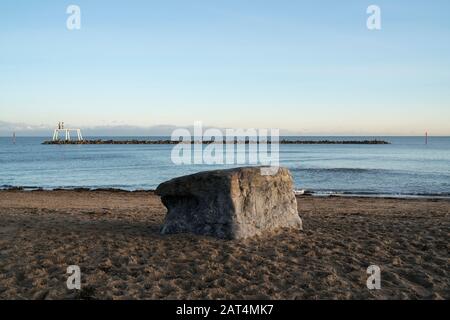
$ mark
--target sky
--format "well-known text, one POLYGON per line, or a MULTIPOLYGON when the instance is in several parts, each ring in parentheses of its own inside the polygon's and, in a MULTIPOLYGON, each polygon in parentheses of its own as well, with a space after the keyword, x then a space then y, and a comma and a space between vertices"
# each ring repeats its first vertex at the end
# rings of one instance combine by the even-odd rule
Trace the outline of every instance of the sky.
POLYGON ((450 1, 362 0, 337 1, 333 0, 302 1, 296 0, 167 0, 163 1, 45 0, 1 0, 0 5, 0 122, 26 124, 31 126, 56 125, 59 120, 74 126, 148 126, 163 125, 190 126, 197 120, 209 126, 241 128, 276 128, 314 135, 421 135, 426 131, 436 135, 450 135, 450 1), (81 30, 68 30, 66 9, 71 3, 81 8, 81 30), (367 30, 367 7, 374 4, 381 8, 381 30, 367 30))

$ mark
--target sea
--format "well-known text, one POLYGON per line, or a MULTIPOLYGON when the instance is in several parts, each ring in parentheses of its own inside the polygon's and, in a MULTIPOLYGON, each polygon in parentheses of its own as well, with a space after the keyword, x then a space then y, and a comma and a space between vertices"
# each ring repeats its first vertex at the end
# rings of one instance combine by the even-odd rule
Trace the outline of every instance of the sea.
MULTIPOLYGON (((386 145, 342 145, 302 144, 280 145, 280 165, 289 168, 293 176, 295 188, 298 192, 309 192, 316 196, 338 195, 336 196, 412 197, 450 198, 450 137, 429 137, 426 145, 424 137, 303 137, 285 137, 294 140, 355 140, 376 139, 391 142, 386 145)), ((174 145, 45 145, 41 143, 49 137, 17 137, 14 144, 13 137, 0 137, 0 189, 20 187, 26 190, 41 189, 66 189, 81 188, 98 189, 109 188, 133 191, 154 189, 162 182, 180 176, 207 170, 235 167, 243 165, 211 165, 201 164, 177 165, 172 162, 171 155, 174 145)), ((90 139, 137 140, 168 139, 168 137, 87 137, 90 139)))

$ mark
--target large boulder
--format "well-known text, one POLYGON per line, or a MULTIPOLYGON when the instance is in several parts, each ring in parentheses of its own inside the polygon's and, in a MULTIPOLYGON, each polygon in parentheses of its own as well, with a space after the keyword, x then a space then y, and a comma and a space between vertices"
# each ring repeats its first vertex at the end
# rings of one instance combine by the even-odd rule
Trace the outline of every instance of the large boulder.
POLYGON ((275 175, 261 175, 261 167, 247 167, 224 170, 209 171, 181 177, 170 180, 159 185, 156 192, 161 198, 168 211, 161 232, 165 234, 182 233, 191 233, 227 239, 240 239, 263 234, 281 228, 291 228, 302 229, 302 222, 297 211, 297 204, 293 189, 292 177, 288 169, 281 167, 275 175))

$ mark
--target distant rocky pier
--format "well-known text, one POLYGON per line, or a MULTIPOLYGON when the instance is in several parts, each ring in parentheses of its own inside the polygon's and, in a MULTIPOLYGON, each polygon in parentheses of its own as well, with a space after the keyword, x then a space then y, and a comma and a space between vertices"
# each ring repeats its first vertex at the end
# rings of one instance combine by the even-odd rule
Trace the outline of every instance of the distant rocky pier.
MULTIPOLYGON (((62 140, 48 141, 44 141, 43 144, 48 145, 102 145, 106 144, 131 145, 136 145, 140 144, 147 145, 164 145, 168 144, 173 145, 182 143, 193 144, 209 144, 213 143, 234 144, 245 144, 266 143, 271 144, 271 140, 265 141, 260 141, 244 140, 246 141, 239 140, 229 141, 225 140, 221 141, 213 141, 215 140, 202 141, 197 140, 189 141, 156 140, 106 140, 99 139, 97 140, 92 140, 70 141, 62 140)), ((278 142, 281 144, 343 144, 376 145, 383 145, 390 144, 390 142, 379 140, 291 140, 283 139, 278 142)))

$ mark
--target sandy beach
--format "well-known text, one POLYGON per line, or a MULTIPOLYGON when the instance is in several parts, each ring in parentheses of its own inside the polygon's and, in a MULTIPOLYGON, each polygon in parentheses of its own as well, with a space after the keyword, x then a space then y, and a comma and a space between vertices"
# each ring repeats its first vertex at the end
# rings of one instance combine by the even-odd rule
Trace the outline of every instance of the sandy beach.
POLYGON ((306 196, 298 197, 298 209, 304 224, 304 231, 280 231, 267 237, 250 239, 243 241, 226 241, 191 235, 160 235, 159 231, 166 211, 159 198, 151 192, 89 191, 0 191, 0 299, 258 299, 450 299, 450 201, 445 200, 362 198, 322 198, 306 196), (71 291, 66 288, 67 265, 79 265, 82 273, 82 291, 71 291), (381 266, 381 290, 368 290, 366 286, 366 268, 373 264, 381 266))

